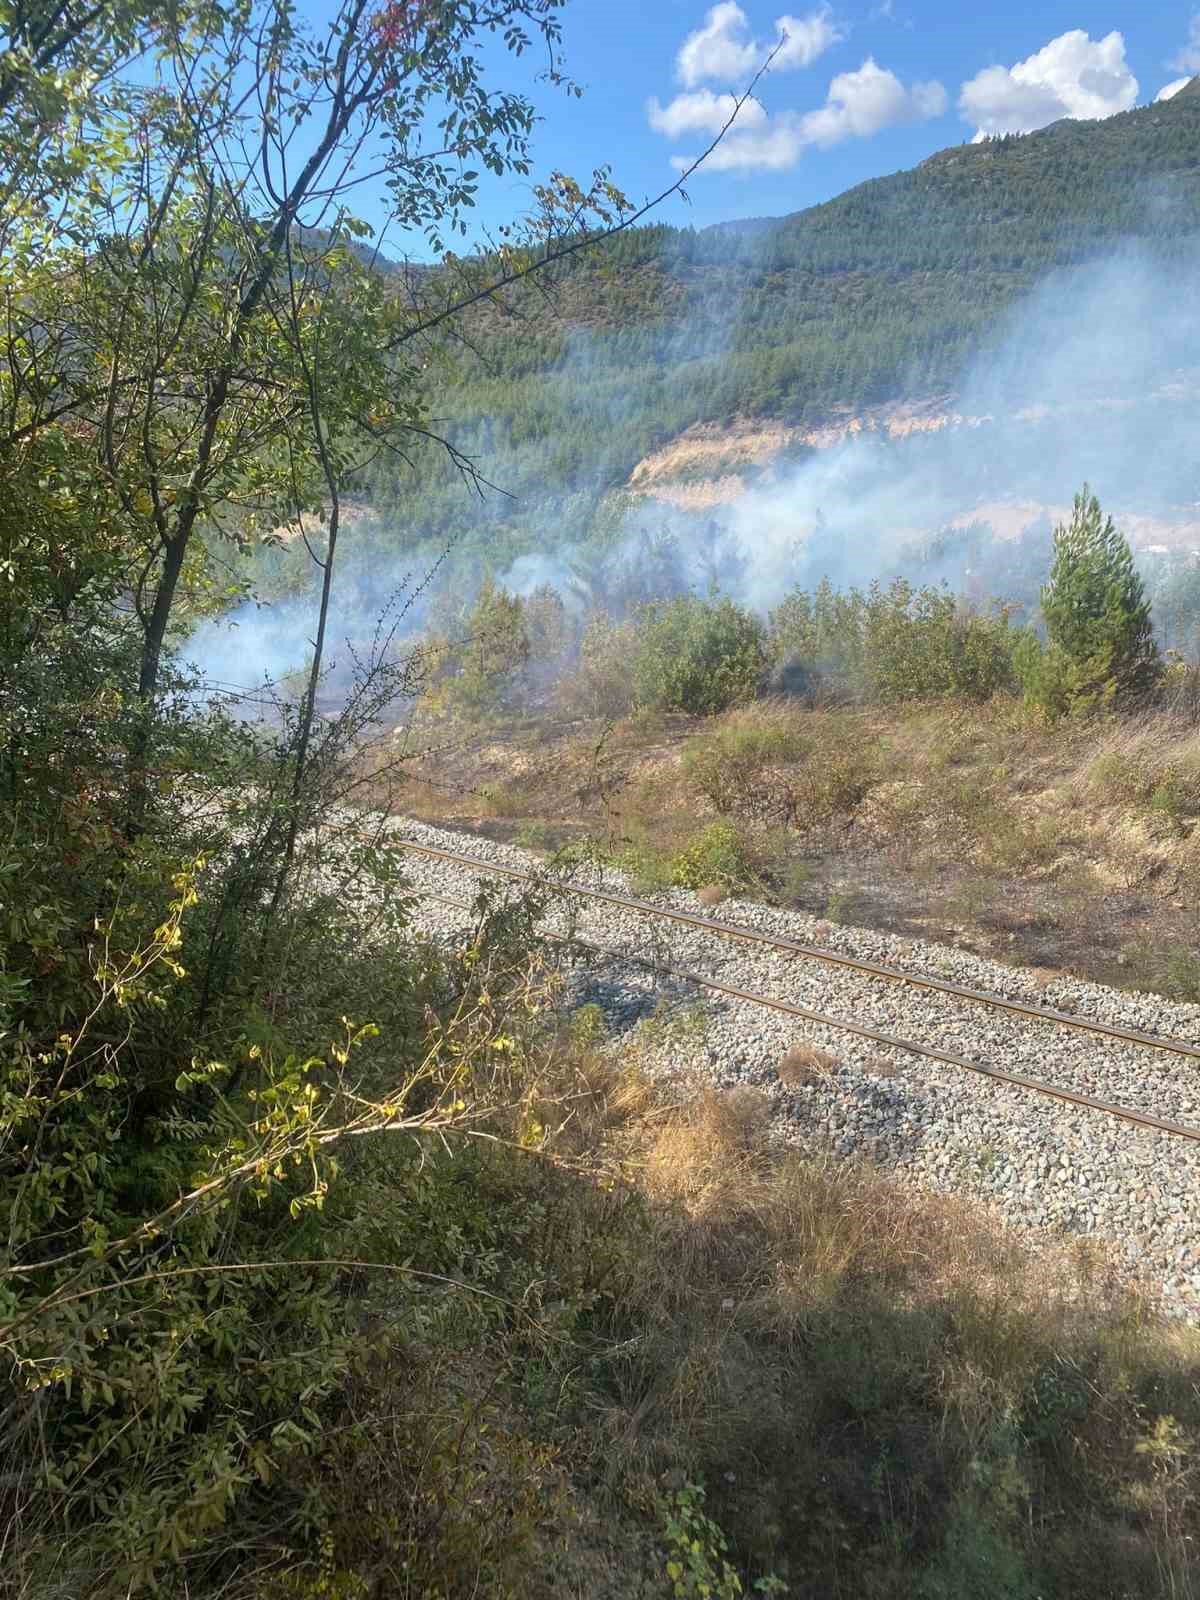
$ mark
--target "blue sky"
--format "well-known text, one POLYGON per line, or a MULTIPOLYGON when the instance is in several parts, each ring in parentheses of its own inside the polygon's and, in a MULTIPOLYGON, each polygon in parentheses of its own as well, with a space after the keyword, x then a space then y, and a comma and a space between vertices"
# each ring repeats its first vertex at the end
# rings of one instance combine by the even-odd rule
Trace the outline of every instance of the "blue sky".
MULTIPOLYGON (((664 189, 678 174, 673 164, 701 151, 722 119, 728 95, 742 91, 772 46, 784 39, 778 62, 713 160, 689 181, 690 205, 673 198, 655 214, 665 221, 700 226, 730 218, 785 214, 831 197, 860 181, 913 165, 932 152, 984 132, 1025 131, 1065 115, 1102 116, 1152 101, 1164 87, 1200 70, 1200 13, 1188 5, 1091 3, 1085 7, 1056 0, 994 9, 963 0, 862 0, 813 6, 790 0, 570 0, 563 12, 565 66, 586 91, 578 101, 535 84, 532 93, 544 117, 535 146, 539 176, 556 167, 583 179, 601 162, 612 165, 614 180, 637 202, 664 189)), ((481 194, 479 221, 492 228, 521 211, 529 199, 527 186, 512 179, 481 194)), ((506 83, 526 77, 496 63, 506 83)))

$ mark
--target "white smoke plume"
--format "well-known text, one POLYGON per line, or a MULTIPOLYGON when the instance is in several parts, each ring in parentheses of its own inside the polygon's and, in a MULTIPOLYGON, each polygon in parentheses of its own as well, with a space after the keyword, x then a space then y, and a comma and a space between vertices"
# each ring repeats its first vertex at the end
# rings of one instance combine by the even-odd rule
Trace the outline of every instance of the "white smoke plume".
MULTIPOLYGON (((948 426, 894 438, 881 426, 791 461, 784 454, 760 470, 737 500, 694 514, 648 497, 624 496, 623 531, 589 556, 592 568, 635 563, 655 539, 656 572, 673 588, 700 590, 712 584, 764 613, 795 583, 861 584, 898 573, 961 582, 964 561, 929 555, 930 542, 946 528, 984 521, 1011 535, 1024 523, 1062 514, 1084 480, 1143 546, 1158 536, 1200 548, 1200 247, 1175 245, 1169 258, 1132 245, 1097 263, 1052 274, 1010 313, 946 402, 948 426)), ((303 667, 314 628, 315 600, 301 599, 261 608, 250 606, 194 635, 186 651, 212 680, 247 685, 303 667)), ((389 529, 373 528, 370 555, 350 562, 331 628, 331 659, 371 634, 377 617, 401 590, 411 596, 425 569, 423 558, 389 553, 389 529)), ((537 549, 498 573, 518 593, 547 584, 569 593, 579 562, 578 532, 561 507, 594 504, 608 486, 580 482, 556 502, 561 520, 544 528, 537 549)), ((611 385, 598 395, 586 339, 556 380, 596 397, 598 437, 618 401, 611 385)), ((1006 557, 1018 549, 996 538, 985 553, 989 592, 1004 597, 1006 557)), ((710 325, 696 329, 691 347, 718 351, 723 331, 710 325)), ((405 630, 415 631, 424 617, 424 596, 405 618, 405 630)), ((471 577, 456 569, 456 595, 467 599, 471 577)), ((690 334, 674 330, 672 346, 687 349, 690 334)), ((503 482, 502 458, 490 470, 503 482)), ((464 517, 473 514, 464 489, 464 517)), ((1169 194, 1150 201, 1169 207, 1169 194)))

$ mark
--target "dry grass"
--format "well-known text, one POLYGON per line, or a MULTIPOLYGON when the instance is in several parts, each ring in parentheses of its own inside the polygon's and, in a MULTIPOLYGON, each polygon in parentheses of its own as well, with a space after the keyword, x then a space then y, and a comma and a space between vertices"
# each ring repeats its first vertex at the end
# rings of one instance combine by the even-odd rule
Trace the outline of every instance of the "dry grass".
POLYGON ((1200 808, 1200 732, 1192 721, 1161 714, 1126 719, 1106 726, 1076 776, 1076 788, 1103 801, 1141 802, 1149 800, 1158 787, 1167 782, 1193 813, 1200 808))
POLYGON ((829 1076, 839 1064, 839 1059, 835 1054, 806 1043, 800 1043, 789 1048, 780 1060, 776 1069, 779 1080, 789 1087, 793 1087, 817 1082, 829 1076))
POLYGON ((870 1168, 779 1153, 768 1141, 761 1097, 709 1091, 626 1130, 639 1157, 637 1184, 650 1205, 649 1231, 612 1332, 622 1342, 596 1419, 607 1482, 648 1485, 668 1474, 702 1478, 748 1578, 775 1570, 800 1597, 1042 1597, 1051 1600, 1180 1600, 1197 1592, 1195 1472, 1200 1439, 1200 1340, 1162 1323, 1118 1279, 1098 1246, 1029 1245, 972 1205, 915 1193, 870 1168))
POLYGON ((724 1214, 758 1184, 768 1152, 764 1138, 770 1103, 759 1091, 744 1087, 723 1093, 707 1088, 700 1090, 696 1103, 686 1116, 674 1115, 656 1134, 646 1156, 643 1181, 647 1192, 662 1200, 684 1205, 690 1214, 701 1218, 724 1214))
MULTIPOLYGON (((725 1093, 684 1076, 692 1053, 686 1029, 665 1032, 659 1046, 681 1070, 652 1081, 633 1052, 613 1052, 591 1007, 534 1039, 521 1125, 547 1130, 536 1159, 500 1143, 429 1159, 425 1207, 461 1240, 460 1274, 482 1270, 484 1330, 447 1355, 416 1402, 437 1417, 470 1389, 453 1363, 473 1361, 489 1387, 479 1429, 454 1439, 444 1467, 421 1487, 433 1545, 448 1527, 475 1559, 457 1516, 479 1505, 499 1539, 509 1586, 474 1592, 594 1600, 661 1593, 663 1490, 700 1481, 749 1594, 759 1578, 777 1572, 797 1600, 1186 1600, 1199 1591, 1200 1336, 1158 1321, 1148 1305, 1121 1285, 1098 1246, 1031 1245, 974 1205, 918 1193, 867 1165, 804 1156, 771 1138, 772 1098, 750 1087, 725 1093), (519 1568, 525 1547, 545 1552, 545 1571, 519 1568)), ((363 1507, 353 1458, 345 1462, 348 1543, 379 1521, 363 1507)), ((403 1348, 394 1380, 408 1405, 417 1351, 441 1337, 432 1330, 403 1348)), ((387 1410, 372 1388, 360 1414, 387 1410)), ((473 1592, 444 1582, 448 1600, 473 1592)), ((825 1054, 800 1043, 806 1061, 825 1054)))
MULTIPOLYGON (((589 837, 623 861, 647 890, 673 880, 671 864, 719 812, 711 794, 736 811, 740 845, 752 870, 747 889, 843 922, 864 922, 936 941, 963 943, 988 955, 1189 998, 1196 986, 1180 960, 1118 963, 1121 950, 1184 950, 1197 944, 1191 909, 1200 900, 1200 734, 1193 722, 1170 713, 1046 726, 1025 716, 1017 703, 812 710, 776 699, 705 722, 678 716, 645 724, 630 718, 607 730, 549 722, 540 730, 527 722, 462 739, 437 733, 451 749, 409 767, 395 803, 416 816, 477 827, 495 838, 534 837, 539 821, 565 839, 589 837), (808 796, 801 778, 853 770, 865 751, 880 782, 866 792, 808 796)), ((717 905, 712 869, 706 869, 699 904, 717 905)))

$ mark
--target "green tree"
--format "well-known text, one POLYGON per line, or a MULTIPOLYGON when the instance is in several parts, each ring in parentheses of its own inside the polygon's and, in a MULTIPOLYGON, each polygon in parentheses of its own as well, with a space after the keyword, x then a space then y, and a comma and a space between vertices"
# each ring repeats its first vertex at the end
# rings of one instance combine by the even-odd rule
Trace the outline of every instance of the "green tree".
POLYGON ((523 601, 488 576, 484 580, 476 600, 466 618, 465 638, 458 642, 458 668, 446 687, 449 704, 471 716, 484 716, 500 708, 530 656, 531 646, 523 601))
POLYGON ((1055 528, 1053 566, 1040 598, 1048 638, 1044 650, 1026 646, 1019 663, 1028 697, 1050 715, 1106 707, 1150 692, 1160 680, 1163 666, 1153 634, 1150 605, 1128 544, 1087 484, 1075 497, 1071 521, 1055 528))

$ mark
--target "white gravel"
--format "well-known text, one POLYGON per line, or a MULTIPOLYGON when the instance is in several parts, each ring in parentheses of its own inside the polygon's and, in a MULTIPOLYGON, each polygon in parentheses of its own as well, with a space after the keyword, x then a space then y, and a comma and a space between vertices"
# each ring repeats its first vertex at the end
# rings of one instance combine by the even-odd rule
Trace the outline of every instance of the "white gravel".
MULTIPOLYGON (((778 1129, 792 1141, 872 1160, 927 1187, 980 1197, 1024 1229, 1087 1234, 1114 1244, 1132 1272, 1160 1287, 1168 1310, 1200 1322, 1200 1145, 988 1080, 965 1070, 675 982, 636 964, 598 961, 573 979, 578 1001, 596 1001, 617 1033, 636 1026, 665 997, 701 1002, 708 1022, 694 1061, 720 1085, 753 1084, 771 1095, 778 1129), (786 1089, 774 1071, 785 1050, 802 1040, 836 1054, 839 1065, 814 1084, 786 1089)), ((1200 1126, 1200 1061, 1113 1041, 875 977, 670 924, 593 902, 573 901, 578 937, 1122 1104, 1200 1126)), ((1200 1008, 1066 978, 1052 981, 965 952, 730 899, 711 916, 987 991, 1200 1043, 1200 1008)), ((394 818, 387 826, 405 838, 526 871, 541 864, 527 851, 394 818)), ((466 869, 408 854, 405 871, 414 887, 469 900, 480 878, 466 869)), ((419 922, 431 932, 461 925, 461 912, 423 900, 419 922)), ((630 892, 620 872, 588 869, 578 882, 630 892)), ((694 894, 676 890, 653 898, 656 903, 701 911, 694 894)), ((547 932, 566 927, 562 913, 547 918, 547 932)))

